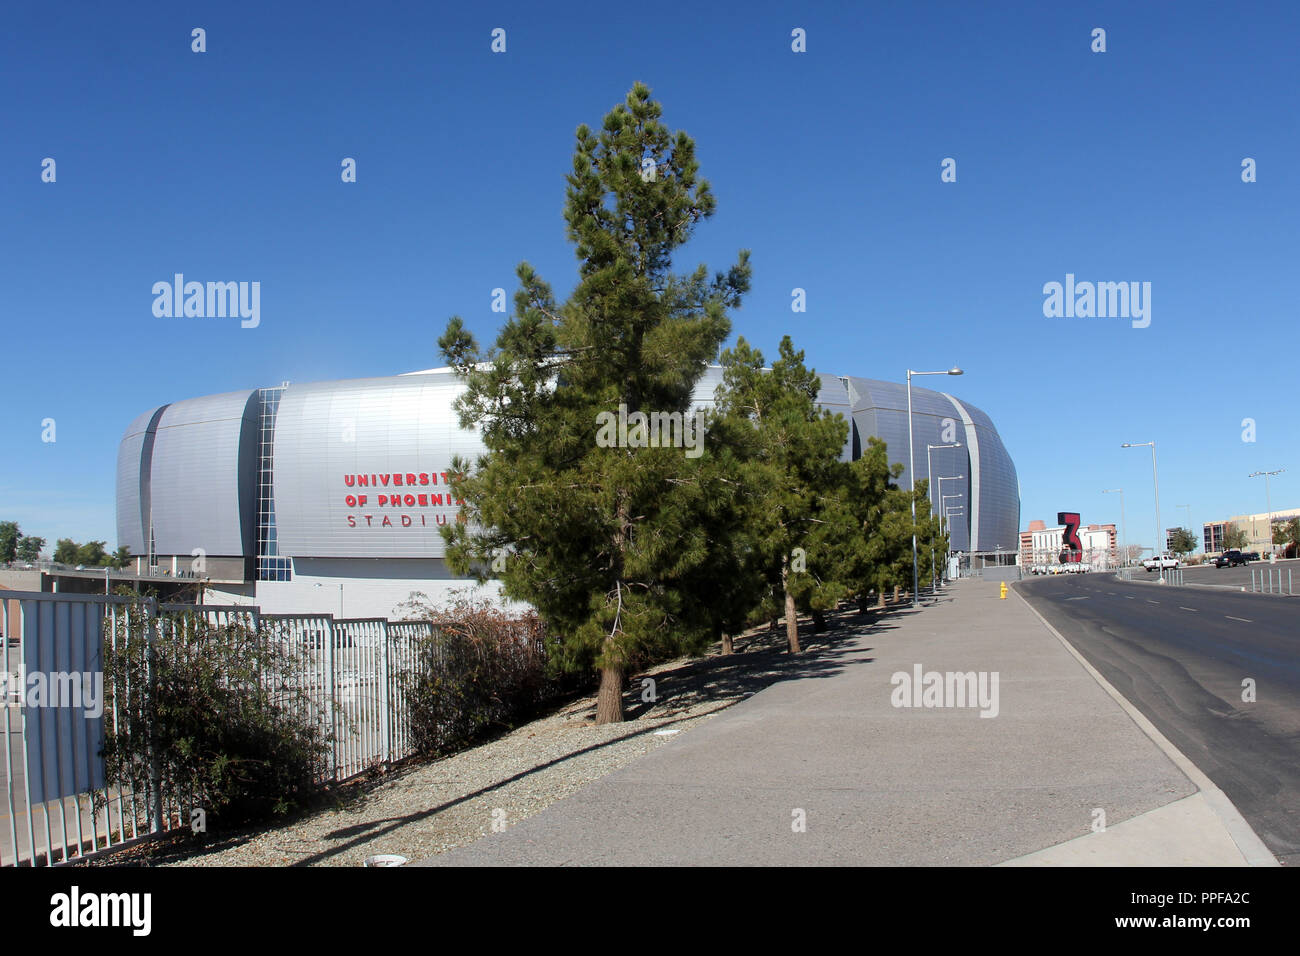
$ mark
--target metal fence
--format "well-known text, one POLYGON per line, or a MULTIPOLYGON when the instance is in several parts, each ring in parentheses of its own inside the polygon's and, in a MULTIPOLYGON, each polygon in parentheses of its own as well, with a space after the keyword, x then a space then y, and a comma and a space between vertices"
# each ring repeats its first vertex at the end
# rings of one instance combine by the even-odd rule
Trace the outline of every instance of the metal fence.
POLYGON ((1251 569, 1251 592, 1266 593, 1294 596, 1293 577, 1293 569, 1287 568, 1260 567, 1251 569))
MULTIPOLYGON (((1135 581, 1147 581, 1154 583, 1160 581, 1160 571, 1148 571, 1140 566, 1134 567, 1130 566, 1116 569, 1115 574, 1120 580, 1135 581)), ((1164 583, 1168 585, 1184 586, 1184 569, 1165 568, 1163 572, 1164 583)))
POLYGON ((262 674, 266 700, 290 701, 294 714, 306 714, 328 741, 328 764, 319 782, 341 781, 413 754, 406 676, 415 672, 425 646, 438 655, 442 649, 430 622, 391 622, 381 619, 344 620, 328 615, 261 615, 257 607, 160 604, 121 596, 7 592, 0 604, 5 659, 0 674, 4 713, 3 775, 4 817, 0 831, 0 866, 56 864, 192 824, 185 800, 163 786, 156 771, 144 788, 107 778, 102 750, 107 729, 117 733, 148 688, 115 684, 104 672, 104 653, 127 650, 144 655, 142 672, 152 680, 152 648, 160 636, 186 637, 186 629, 243 625, 261 640, 273 642, 294 665, 287 675, 262 674))

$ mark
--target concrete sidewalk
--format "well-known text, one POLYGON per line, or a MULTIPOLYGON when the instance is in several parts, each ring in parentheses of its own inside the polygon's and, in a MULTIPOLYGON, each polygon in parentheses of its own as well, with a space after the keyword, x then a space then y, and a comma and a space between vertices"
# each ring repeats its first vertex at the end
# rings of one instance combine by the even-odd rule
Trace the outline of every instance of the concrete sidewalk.
POLYGON ((844 632, 800 662, 798 672, 564 801, 476 843, 423 862, 428 865, 996 865, 1237 865, 1273 862, 1263 845, 1221 794, 1144 721, 1129 710, 1015 592, 999 600, 997 583, 959 582, 929 607, 890 613, 873 627, 844 632), (922 671, 998 673, 997 715, 984 718, 977 707, 895 707, 892 674, 922 671), (1092 832, 1098 808, 1105 813, 1106 833, 1092 832))

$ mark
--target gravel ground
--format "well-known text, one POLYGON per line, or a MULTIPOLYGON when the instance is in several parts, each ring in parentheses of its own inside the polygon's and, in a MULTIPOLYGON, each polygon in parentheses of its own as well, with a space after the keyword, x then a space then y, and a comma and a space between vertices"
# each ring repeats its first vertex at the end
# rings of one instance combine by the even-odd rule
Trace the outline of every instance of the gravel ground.
MULTIPOLYGON (((408 763, 375 779, 341 788, 334 807, 305 814, 287 824, 215 837, 202 846, 186 835, 170 840, 160 840, 94 861, 91 865, 280 866, 357 866, 373 854, 396 854, 414 862, 475 841, 497 826, 517 823, 656 748, 667 745, 700 722, 781 679, 788 661, 783 627, 775 632, 759 629, 736 638, 736 653, 677 660, 634 676, 625 695, 626 723, 595 726, 595 696, 583 698, 490 742, 434 762, 408 763), (641 699, 644 677, 654 678, 657 701, 645 704, 641 699)), ((800 633, 806 652, 866 620, 848 613, 836 616, 825 634, 800 633)))

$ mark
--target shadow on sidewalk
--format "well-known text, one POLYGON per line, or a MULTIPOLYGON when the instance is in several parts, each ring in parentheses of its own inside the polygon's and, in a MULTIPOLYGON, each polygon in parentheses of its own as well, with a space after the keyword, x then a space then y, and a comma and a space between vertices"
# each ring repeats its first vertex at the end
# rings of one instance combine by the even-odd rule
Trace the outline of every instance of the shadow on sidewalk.
MULTIPOLYGON (((784 626, 771 630, 761 626, 736 637, 734 654, 724 655, 715 650, 705 657, 670 662, 632 676, 625 691, 627 731, 508 776, 441 804, 401 815, 373 820, 325 833, 323 839, 341 841, 290 864, 297 867, 314 865, 388 834, 583 755, 592 753, 627 739, 654 732, 694 718, 691 709, 703 703, 723 701, 712 713, 719 713, 782 681, 831 677, 849 665, 874 661, 868 641, 897 627, 900 619, 917 612, 907 604, 863 611, 850 607, 825 614, 825 630, 815 631, 811 621, 799 622, 800 655, 789 654, 784 626), (655 680, 656 700, 644 703, 641 698, 644 678, 655 680)), ((220 835, 200 847, 190 842, 171 847, 154 843, 146 865, 202 856, 244 843, 278 827, 262 827, 220 835)), ((354 782, 335 795, 338 801, 332 809, 356 811, 373 790, 436 762, 416 759, 378 778, 354 782)), ((568 706, 571 716, 594 719, 595 697, 568 706)), ((294 816, 294 820, 322 811, 316 808, 294 816)), ((280 824, 291 826, 293 818, 280 824)))

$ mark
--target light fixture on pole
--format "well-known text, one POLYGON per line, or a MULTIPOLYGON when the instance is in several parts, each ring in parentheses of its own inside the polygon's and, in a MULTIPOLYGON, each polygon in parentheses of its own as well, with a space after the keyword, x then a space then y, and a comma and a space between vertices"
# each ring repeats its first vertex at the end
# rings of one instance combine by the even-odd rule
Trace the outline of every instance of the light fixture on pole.
MULTIPOLYGON (((932 515, 936 518, 940 517, 939 511, 934 506, 934 486, 930 484, 929 457, 929 449, 960 447, 960 443, 946 445, 928 445, 927 450, 927 481, 931 502, 932 515)), ((937 567, 935 563, 935 556, 932 537, 931 541, 932 585, 937 588, 937 567)), ((941 531, 946 532, 946 521, 941 526, 941 531)), ((941 489, 941 483, 946 477, 942 475, 938 480, 941 489)), ((945 476, 949 478, 965 476, 945 476)))
MULTIPOLYGON (((934 449, 956 448, 962 447, 960 442, 944 444, 927 444, 927 488, 932 517, 939 517, 935 503, 934 486, 931 474, 931 454, 934 449)), ((934 565, 934 550, 932 541, 932 589, 937 589, 937 569, 934 565)))
POLYGON ((1258 471, 1249 475, 1248 477, 1264 476, 1266 481, 1266 503, 1268 510, 1268 517, 1267 534, 1269 550, 1273 552, 1273 536, 1271 502, 1271 491, 1269 485, 1269 480, 1271 476, 1285 472, 1284 468, 1271 471, 1258 471))
MULTIPOLYGON (((942 482, 945 480, 953 480, 964 479, 966 475, 957 475, 955 476, 940 476, 937 480, 937 484, 940 497, 940 510, 944 516, 943 520, 943 524, 945 531, 949 530, 951 525, 950 518, 953 513, 945 503, 945 498, 962 498, 963 494, 959 493, 953 495, 945 496, 942 493, 942 482)), ((951 554, 951 538, 949 541, 949 554, 951 554)))
POLYGON ((946 444, 927 444, 927 484, 931 506, 932 514, 935 510, 935 505, 934 486, 931 476, 931 452, 935 449, 958 448, 962 446, 960 442, 946 444))
POLYGON ((1156 539, 1153 543, 1153 548, 1159 567, 1159 576, 1158 583, 1166 584, 1163 562, 1160 558, 1161 553, 1158 547, 1161 529, 1158 483, 1158 470, 1156 452, 1156 445, 1154 441, 1139 443, 1123 443, 1121 447, 1129 448, 1150 446, 1152 455, 1155 498, 1156 539))
POLYGON ((919 606, 917 591, 919 586, 919 577, 916 526, 915 489, 915 466, 911 382, 912 376, 945 374, 949 375, 963 375, 963 370, 955 366, 949 370, 931 371, 915 371, 909 368, 907 374, 908 424, 909 455, 908 470, 910 482, 910 488, 912 531, 913 579, 912 604, 914 608, 919 606))
POLYGON ((1121 564, 1126 567, 1128 563, 1128 556, 1125 531, 1124 497, 1122 488, 1115 489, 1105 489, 1102 493, 1120 493, 1121 509, 1120 540, 1122 552, 1121 557, 1121 564))
MULTIPOLYGON (((959 499, 965 496, 961 493, 947 495, 941 495, 941 505, 945 518, 945 523, 950 524, 951 516, 964 514, 964 509, 959 505, 951 505, 946 504, 947 499, 959 499)), ((964 478, 964 476, 951 476, 954 478, 964 478)), ((941 478, 940 482, 945 479, 941 478)))

